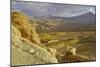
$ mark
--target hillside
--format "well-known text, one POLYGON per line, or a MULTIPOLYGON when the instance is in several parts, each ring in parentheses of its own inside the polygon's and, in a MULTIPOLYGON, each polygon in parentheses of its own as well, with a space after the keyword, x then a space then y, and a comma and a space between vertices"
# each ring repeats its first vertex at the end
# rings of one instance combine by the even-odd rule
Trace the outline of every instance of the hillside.
POLYGON ((13 12, 12 15, 12 26, 11 24, 12 28, 11 26, 12 32, 12 39, 11 37, 12 41, 12 46, 11 51, 12 49, 11 53, 12 52, 11 54, 12 58, 11 56, 12 61, 11 64, 14 65, 21 65, 34 64, 38 64, 53 63, 58 63, 58 62, 54 55, 55 54, 53 50, 54 49, 50 49, 46 47, 42 44, 41 45, 40 39, 37 33, 36 32, 34 27, 32 26, 31 25, 29 19, 24 14, 17 12, 13 12))
POLYGON ((42 19, 42 22, 40 18, 31 20, 28 16, 21 12, 17 12, 15 11, 13 12, 12 13, 11 31, 11 49, 11 64, 12 66, 23 65, 41 64, 61 63, 66 62, 78 62, 89 61, 93 61, 95 60, 95 31, 89 32, 91 31, 87 31, 83 32, 84 31, 78 32, 61 32, 61 30, 56 32, 46 32, 44 31, 53 30, 52 27, 55 28, 61 25, 61 20, 46 20, 42 19), (77 46, 80 46, 80 43, 82 46, 78 48, 77 46), (41 33, 39 29, 41 29, 42 32, 41 33), (87 48, 84 47, 86 47, 85 43, 86 45, 87 43, 87 48), (45 23, 45 22, 49 22, 50 23, 45 23), (94 51, 94 52, 91 53, 91 51, 94 51), (57 21, 58 23, 55 22, 57 21), (54 22, 56 23, 51 23, 54 22), (92 55, 93 53, 93 57, 92 55), (90 51, 87 51, 88 50, 90 51), (91 55, 91 58, 90 56, 91 55))
POLYGON ((92 13, 89 12, 78 16, 72 17, 64 17, 50 16, 46 18, 46 17, 33 18, 37 20, 32 20, 35 22, 36 22, 37 25, 36 28, 38 32, 58 32, 59 30, 59 32, 74 31, 95 31, 96 29, 96 18, 95 17, 97 16, 92 13))

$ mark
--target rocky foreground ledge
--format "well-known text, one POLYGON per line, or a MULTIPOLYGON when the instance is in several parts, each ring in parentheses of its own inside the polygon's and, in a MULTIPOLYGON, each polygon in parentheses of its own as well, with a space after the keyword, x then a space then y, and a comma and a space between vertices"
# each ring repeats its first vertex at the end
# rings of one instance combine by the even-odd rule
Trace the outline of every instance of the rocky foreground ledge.
POLYGON ((12 66, 17 65, 22 65, 35 64, 39 64, 54 63, 58 63, 58 62, 54 54, 54 53, 53 49, 50 49, 44 46, 42 45, 44 44, 41 44, 40 40, 37 33, 36 32, 33 26, 31 26, 30 22, 27 17, 23 14, 18 12, 13 12, 12 15, 12 21, 11 30, 12 28, 11 32, 12 38, 11 37, 12 41, 11 43, 12 45, 11 54, 12 58, 11 56, 12 63, 11 61, 12 66))

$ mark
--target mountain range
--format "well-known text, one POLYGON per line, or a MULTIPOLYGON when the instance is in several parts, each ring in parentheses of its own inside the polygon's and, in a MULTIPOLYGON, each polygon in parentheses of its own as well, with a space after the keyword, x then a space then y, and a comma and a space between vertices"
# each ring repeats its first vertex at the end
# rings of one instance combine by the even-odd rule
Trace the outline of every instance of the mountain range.
POLYGON ((41 31, 84 31, 82 30, 86 31, 90 30, 89 31, 95 30, 96 26, 96 15, 90 12, 88 12, 86 13, 78 16, 70 17, 64 17, 50 16, 42 17, 38 18, 41 19, 41 20, 37 22, 38 26, 38 30, 41 31))

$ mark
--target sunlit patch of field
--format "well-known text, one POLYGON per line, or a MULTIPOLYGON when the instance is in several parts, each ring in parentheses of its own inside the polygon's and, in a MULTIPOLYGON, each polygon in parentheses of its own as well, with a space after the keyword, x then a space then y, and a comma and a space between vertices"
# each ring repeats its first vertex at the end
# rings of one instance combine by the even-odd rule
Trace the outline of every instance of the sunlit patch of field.
POLYGON ((48 47, 55 48, 58 52, 63 54, 63 53, 67 51, 67 47, 70 46, 76 48, 76 52, 77 54, 85 56, 91 58, 95 58, 96 57, 95 53, 96 55, 96 35, 95 31, 71 31, 67 32, 53 32, 49 33, 51 32, 47 33, 42 33, 38 34, 40 35, 40 38, 42 42, 43 43, 48 47))

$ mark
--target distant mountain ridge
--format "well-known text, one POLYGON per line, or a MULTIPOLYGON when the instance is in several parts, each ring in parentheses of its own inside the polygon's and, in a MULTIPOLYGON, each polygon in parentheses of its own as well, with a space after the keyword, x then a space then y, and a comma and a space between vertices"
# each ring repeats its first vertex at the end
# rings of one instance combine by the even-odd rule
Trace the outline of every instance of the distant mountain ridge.
POLYGON ((47 19, 62 19, 67 20, 80 22, 85 22, 83 23, 87 22, 87 23, 92 21, 93 22, 95 23, 96 17, 96 15, 90 12, 88 12, 86 13, 81 15, 69 17, 62 17, 52 16, 48 16, 47 19))
POLYGON ((83 30, 81 31, 86 30, 95 30, 96 24, 96 15, 90 12, 77 16, 71 17, 60 17, 54 16, 42 17, 38 18, 41 19, 42 22, 37 21, 39 22, 37 23, 38 25, 38 30, 43 31, 77 31, 75 30, 79 31, 83 30))

